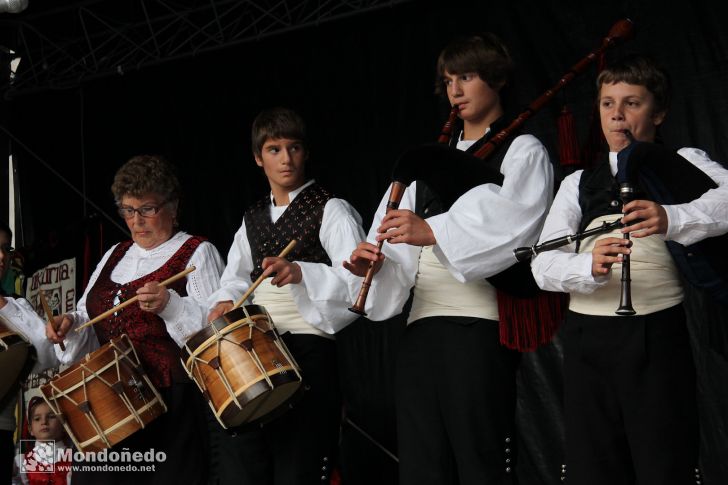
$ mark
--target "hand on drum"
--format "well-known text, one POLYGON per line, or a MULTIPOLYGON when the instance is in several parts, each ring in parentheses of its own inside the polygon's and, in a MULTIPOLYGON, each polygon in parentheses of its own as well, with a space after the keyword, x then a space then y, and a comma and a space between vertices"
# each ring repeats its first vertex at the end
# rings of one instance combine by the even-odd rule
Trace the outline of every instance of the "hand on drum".
POLYGON ((145 284, 145 285, 137 290, 137 294, 140 308, 141 310, 157 314, 161 312, 166 306, 170 298, 169 292, 165 287, 160 285, 159 282, 154 281, 145 284))
POLYGON ((60 316, 54 316, 52 324, 50 322, 46 324, 46 338, 56 344, 63 343, 65 336, 70 329, 73 322, 72 318, 69 315, 65 314, 60 316))
POLYGON ((428 246, 436 244, 436 240, 433 231, 427 222, 410 210, 390 210, 384 217, 378 230, 379 234, 375 237, 377 241, 385 240, 391 244, 404 243, 416 246, 428 246))
POLYGON ((631 241, 627 239, 612 237, 597 240, 592 251, 592 276, 602 276, 608 274, 611 270, 612 265, 617 262, 622 262, 622 255, 631 253, 631 241))
POLYGON ((276 257, 265 257, 262 262, 262 267, 264 270, 262 274, 266 277, 274 274, 271 284, 280 287, 290 284, 295 284, 300 283, 302 279, 302 275, 300 266, 294 262, 290 262, 284 258, 276 257))
POLYGON ((233 309, 234 304, 233 301, 227 300, 229 301, 224 301, 218 302, 214 308, 210 312, 207 318, 207 322, 211 322, 233 309))
POLYGON ((352 253, 349 261, 344 261, 342 265, 354 275, 363 277, 366 275, 369 266, 372 261, 375 263, 374 270, 375 275, 380 269, 385 257, 376 245, 363 241, 358 244, 356 249, 352 253))
POLYGON ((625 205, 623 210, 626 215, 621 219, 624 224, 633 224, 622 229, 623 233, 630 232, 630 236, 637 238, 646 237, 655 234, 666 234, 668 227, 668 218, 665 209, 659 204, 652 201, 640 200, 634 200, 625 205))

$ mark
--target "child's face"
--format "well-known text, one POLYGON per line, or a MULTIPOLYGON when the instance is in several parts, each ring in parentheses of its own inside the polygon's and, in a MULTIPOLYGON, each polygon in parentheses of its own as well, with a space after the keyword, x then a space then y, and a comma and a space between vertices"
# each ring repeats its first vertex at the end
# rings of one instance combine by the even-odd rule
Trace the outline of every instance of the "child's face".
POLYGON ((664 119, 665 113, 655 113, 654 96, 645 86, 619 82, 610 84, 603 84, 600 89, 599 100, 599 109, 602 129, 611 151, 619 151, 629 145, 629 140, 623 132, 627 128, 636 140, 650 142, 654 141, 657 127, 664 119))
POLYGON ((269 138, 263 145, 260 156, 255 155, 256 165, 262 167, 273 190, 279 189, 289 191, 295 190, 305 182, 305 174, 304 169, 307 153, 301 141, 284 138, 275 139, 269 138))
POLYGON ((30 434, 38 440, 57 440, 62 438, 63 434, 63 429, 60 420, 50 408, 47 403, 43 402, 33 407, 30 425, 30 434))
POLYGON ((459 117, 467 122, 477 123, 492 114, 496 108, 500 107, 500 101, 498 90, 491 87, 487 82, 483 81, 477 73, 470 73, 452 74, 445 70, 444 76, 444 80, 447 93, 451 105, 457 104, 459 108, 459 117))

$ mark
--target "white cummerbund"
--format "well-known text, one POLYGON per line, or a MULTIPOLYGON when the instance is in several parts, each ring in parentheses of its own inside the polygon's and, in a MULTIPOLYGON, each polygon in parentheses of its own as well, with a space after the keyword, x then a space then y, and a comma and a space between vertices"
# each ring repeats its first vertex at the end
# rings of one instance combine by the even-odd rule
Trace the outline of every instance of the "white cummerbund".
POLYGON ((272 278, 266 278, 258 287, 254 293, 253 304, 265 307, 272 319, 280 334, 287 332, 295 334, 312 334, 321 336, 333 340, 333 336, 317 329, 304 320, 302 316, 299 312, 295 304, 288 285, 284 286, 280 288, 270 284, 272 278))
MULTIPOLYGON (((653 313, 681 303, 683 298, 682 284, 677 270, 664 241, 657 234, 643 238, 632 238, 632 251, 630 255, 631 295, 633 306, 638 315, 653 313)), ((622 264, 616 262, 612 267, 611 276, 608 283, 591 294, 571 293, 569 309, 576 312, 591 315, 614 316, 620 301, 622 264)), ((590 253, 596 241, 606 237, 623 237, 618 228, 609 233, 592 236, 581 241, 579 253, 590 253)), ((611 222, 621 215, 607 215, 594 219, 586 229, 598 226, 604 221, 611 222)))
POLYGON ((420 255, 414 293, 414 297, 408 323, 427 317, 438 316, 454 316, 475 317, 498 321, 498 312, 495 288, 484 279, 466 283, 462 283, 456 280, 437 258, 431 245, 422 248, 420 255))

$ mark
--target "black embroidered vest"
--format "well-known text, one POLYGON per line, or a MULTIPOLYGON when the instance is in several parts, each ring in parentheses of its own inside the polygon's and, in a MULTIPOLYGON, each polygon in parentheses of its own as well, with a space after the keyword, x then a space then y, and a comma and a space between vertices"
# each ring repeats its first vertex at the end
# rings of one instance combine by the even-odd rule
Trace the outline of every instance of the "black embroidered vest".
POLYGON ((275 223, 271 222, 270 211, 271 200, 268 195, 247 210, 244 216, 247 236, 251 249, 254 268, 250 275, 252 280, 256 280, 262 272, 262 262, 265 257, 275 256, 281 252, 293 238, 299 242, 287 257, 289 261, 324 263, 330 265, 331 261, 320 242, 319 236, 325 205, 334 196, 315 182, 299 193, 275 223))
MULTIPOLYGON (((159 387, 169 387, 174 382, 187 382, 187 377, 180 361, 181 351, 167 331, 165 322, 158 315, 140 310, 139 304, 132 304, 96 324, 94 328, 100 344, 104 344, 112 338, 125 334, 130 338, 146 372, 154 384, 159 387)), ((111 273, 132 245, 133 241, 121 242, 113 251, 88 294, 86 301, 88 316, 93 318, 114 306, 114 301, 117 296, 120 303, 136 295, 136 290, 151 281, 162 281, 184 270, 195 250, 204 239, 193 236, 188 239, 163 266, 143 277, 125 284, 119 284, 111 280, 111 273)), ((186 296, 186 277, 166 286, 176 291, 181 296, 186 296)))
MULTIPOLYGON (((579 203, 582 213, 582 217, 579 230, 581 232, 588 226, 590 222, 599 217, 612 214, 622 215, 622 203, 619 197, 619 187, 614 176, 612 176, 608 160, 602 158, 594 168, 584 170, 579 181, 579 203)), ((644 198, 643 190, 637 185, 631 199, 644 198)))
POLYGON ((610 166, 607 160, 602 159, 594 168, 584 170, 579 181, 579 195, 578 200, 582 214, 582 218, 580 223, 579 232, 583 231, 589 224, 590 222, 599 217, 611 214, 621 214, 621 203, 619 199, 619 188, 615 179, 610 170, 610 166))

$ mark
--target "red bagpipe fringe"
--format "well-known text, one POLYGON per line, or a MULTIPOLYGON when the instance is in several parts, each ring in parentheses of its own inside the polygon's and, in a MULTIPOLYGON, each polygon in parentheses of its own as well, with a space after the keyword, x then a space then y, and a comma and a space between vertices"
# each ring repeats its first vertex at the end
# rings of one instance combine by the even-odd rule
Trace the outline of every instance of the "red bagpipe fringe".
POLYGON ((535 297, 529 298, 516 298, 498 290, 497 298, 500 321, 499 327, 501 344, 508 348, 522 352, 534 351, 538 346, 549 343, 563 320, 568 302, 568 294, 562 293, 539 291, 535 297))
POLYGON ((331 474, 329 485, 341 485, 342 483, 342 478, 339 472, 338 468, 334 468, 331 474))
POLYGON ((577 138, 573 115, 567 106, 564 105, 558 117, 557 122, 559 157, 561 165, 581 165, 579 150, 579 146, 577 138))

